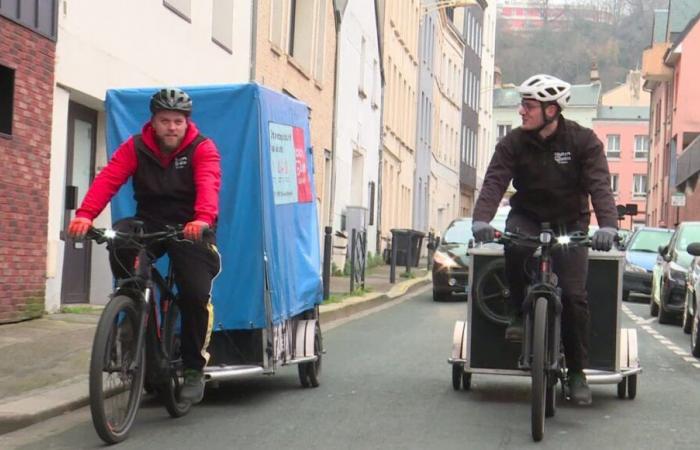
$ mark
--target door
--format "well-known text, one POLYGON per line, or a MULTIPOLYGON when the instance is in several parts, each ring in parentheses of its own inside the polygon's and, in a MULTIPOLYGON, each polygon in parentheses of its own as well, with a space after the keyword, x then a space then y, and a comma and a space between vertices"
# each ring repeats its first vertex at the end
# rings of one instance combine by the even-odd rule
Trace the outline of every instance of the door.
MULTIPOLYGON (((68 115, 67 144, 66 178, 63 227, 64 231, 73 217, 76 209, 83 198, 94 176, 94 166, 96 150, 97 111, 70 101, 68 115)), ((63 265, 61 299, 62 303, 89 303, 91 241, 79 242, 66 241, 65 246, 63 265)))

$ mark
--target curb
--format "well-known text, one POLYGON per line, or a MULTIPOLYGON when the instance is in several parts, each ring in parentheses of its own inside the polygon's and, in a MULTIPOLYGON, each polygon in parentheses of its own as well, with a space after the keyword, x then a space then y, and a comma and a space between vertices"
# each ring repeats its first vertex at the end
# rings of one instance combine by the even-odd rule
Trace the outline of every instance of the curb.
MULTIPOLYGON (((89 404, 89 386, 87 375, 62 382, 57 386, 42 388, 22 396, 18 396, 0 404, 0 435, 12 432, 85 406, 89 404)), ((347 297, 339 304, 324 305, 320 306, 320 317, 325 321, 330 322, 348 317, 394 300, 431 282, 431 273, 422 277, 401 282, 392 287, 387 293, 369 293, 360 297, 347 297)))
POLYGON ((78 379, 74 379, 63 383, 58 387, 41 389, 29 396, 19 397, 15 400, 0 404, 0 435, 14 431, 85 406, 89 403, 88 384, 87 376, 82 376, 78 379))
POLYGON ((423 277, 405 281, 397 284, 388 293, 369 293, 359 297, 351 297, 345 298, 342 302, 337 304, 323 305, 320 308, 320 318, 326 322, 331 322, 350 317, 356 314, 381 305, 402 296, 409 292, 417 289, 431 282, 431 275, 429 274, 423 277))

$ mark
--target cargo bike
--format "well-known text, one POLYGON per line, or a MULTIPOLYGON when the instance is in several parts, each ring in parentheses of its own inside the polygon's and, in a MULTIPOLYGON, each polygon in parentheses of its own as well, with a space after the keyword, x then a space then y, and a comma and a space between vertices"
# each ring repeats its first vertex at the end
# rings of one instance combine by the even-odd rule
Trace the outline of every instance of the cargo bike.
MULTIPOLYGON (((491 244, 470 248, 469 280, 473 280, 469 289, 466 321, 456 321, 453 333, 452 354, 448 361, 452 366, 452 382, 454 390, 471 389, 472 374, 526 376, 531 378, 531 433, 535 441, 542 440, 544 433, 544 418, 556 415, 556 385, 561 382, 562 397, 568 398, 567 374, 561 344, 561 292, 551 266, 550 251, 559 246, 589 246, 589 238, 583 234, 556 237, 545 223, 541 232, 538 236, 504 233, 496 241, 502 244, 528 245, 540 248, 530 262, 530 281, 523 306, 524 316, 524 334, 521 342, 505 341, 505 329, 508 323, 508 298, 510 294, 505 273, 505 264, 502 247, 491 244)), ((590 366, 585 372, 589 384, 616 384, 618 398, 636 398, 637 378, 641 370, 638 356, 636 329, 620 328, 622 280, 624 254, 616 249, 609 252, 590 251, 587 286, 589 306, 591 314, 591 330, 589 354, 590 366)))
MULTIPOLYGON (((296 366, 302 387, 319 387, 323 349, 319 311, 322 295, 318 222, 313 181, 313 168, 307 105, 256 84, 189 87, 185 89, 194 101, 193 119, 202 133, 215 141, 221 156, 222 179, 217 230, 217 246, 221 256, 221 271, 215 280, 211 297, 214 310, 208 363, 204 371, 205 380, 212 385, 242 377, 273 374, 285 366, 296 366)), ((126 234, 107 229, 94 229, 90 236, 99 242, 126 240, 142 245, 141 266, 134 278, 117 285, 96 332, 91 369, 91 405, 93 421, 100 437, 108 443, 119 442, 127 437, 140 403, 143 389, 157 394, 173 418, 187 414, 191 405, 178 399, 178 389, 182 382, 182 366, 178 351, 180 322, 177 294, 166 256, 157 262, 148 259, 146 248, 151 240, 182 239, 180 230, 173 228, 163 232, 126 234)), ((108 156, 148 120, 148 101, 156 88, 108 90, 106 103, 108 156)), ((111 205, 113 222, 134 215, 133 190, 129 182, 114 198, 111 205)))

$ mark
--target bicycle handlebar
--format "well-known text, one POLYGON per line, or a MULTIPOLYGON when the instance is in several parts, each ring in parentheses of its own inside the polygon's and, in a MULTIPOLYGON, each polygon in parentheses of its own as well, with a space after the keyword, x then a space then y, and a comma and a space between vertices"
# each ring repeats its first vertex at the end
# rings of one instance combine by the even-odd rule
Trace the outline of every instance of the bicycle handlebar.
POLYGON ((543 246, 555 247, 557 246, 580 247, 591 247, 591 238, 586 234, 582 232, 575 232, 569 235, 563 235, 557 236, 550 230, 543 230, 540 234, 534 235, 527 235, 522 233, 508 232, 497 232, 496 237, 492 242, 503 244, 511 242, 522 245, 543 246), (549 240, 545 240, 545 235, 549 235, 549 240))
POLYGON ((100 244, 112 240, 116 240, 129 241, 141 245, 169 239, 184 240, 183 235, 184 226, 180 225, 177 226, 169 226, 163 231, 148 233, 142 233, 126 232, 103 228, 97 228, 91 227, 86 235, 85 239, 91 239, 100 244))

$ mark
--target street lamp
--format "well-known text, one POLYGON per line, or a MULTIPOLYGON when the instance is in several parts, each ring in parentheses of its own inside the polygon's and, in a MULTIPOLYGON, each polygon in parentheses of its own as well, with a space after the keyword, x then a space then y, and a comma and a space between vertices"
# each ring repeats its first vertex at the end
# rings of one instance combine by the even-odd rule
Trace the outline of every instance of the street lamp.
POLYGON ((478 0, 438 0, 438 1, 423 6, 423 10, 424 14, 429 12, 447 8, 452 7, 464 7, 476 5, 479 5, 478 0))

